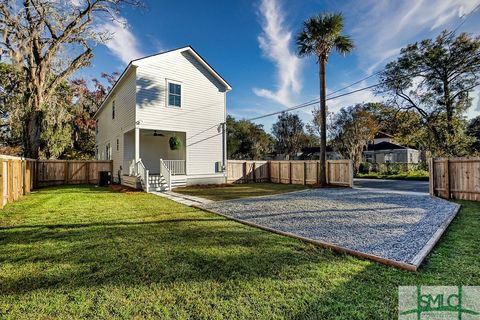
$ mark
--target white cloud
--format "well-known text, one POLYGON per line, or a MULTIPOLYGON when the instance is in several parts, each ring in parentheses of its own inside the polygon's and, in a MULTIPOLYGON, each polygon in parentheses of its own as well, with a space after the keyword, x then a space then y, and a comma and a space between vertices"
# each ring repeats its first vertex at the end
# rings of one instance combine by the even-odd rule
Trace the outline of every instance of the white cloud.
POLYGON ((401 47, 424 38, 433 37, 445 28, 453 29, 461 22, 460 17, 474 9, 480 1, 464 0, 422 0, 386 1, 367 0, 360 2, 356 2, 357 8, 355 16, 355 22, 356 26, 353 30, 353 37, 357 46, 356 50, 360 58, 360 66, 370 74, 379 66, 389 61, 399 53, 401 47))
POLYGON ((70 0, 70 2, 73 6, 78 7, 82 4, 81 0, 70 0))
POLYGON ((275 64, 277 75, 277 89, 274 91, 268 89, 258 88, 252 89, 256 95, 270 99, 279 103, 285 106, 291 106, 293 102, 292 94, 299 94, 301 88, 300 73, 301 63, 299 58, 290 50, 290 46, 292 38, 292 32, 285 27, 284 14, 277 0, 262 0, 259 11, 263 19, 262 24, 263 33, 258 37, 259 44, 263 54, 275 64))
POLYGON ((144 56, 141 50, 137 39, 130 29, 126 19, 122 17, 118 17, 115 19, 107 22, 100 25, 100 29, 109 33, 111 37, 105 44, 110 51, 115 56, 125 64, 127 64, 132 60, 144 56))

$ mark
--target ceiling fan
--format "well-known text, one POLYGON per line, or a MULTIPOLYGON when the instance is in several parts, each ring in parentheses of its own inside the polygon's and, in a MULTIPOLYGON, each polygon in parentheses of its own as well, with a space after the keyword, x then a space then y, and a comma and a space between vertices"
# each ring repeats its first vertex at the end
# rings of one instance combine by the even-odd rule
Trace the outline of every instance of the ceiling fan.
POLYGON ((157 133, 157 130, 154 130, 153 136, 157 136, 162 137, 165 135, 161 133, 157 133))

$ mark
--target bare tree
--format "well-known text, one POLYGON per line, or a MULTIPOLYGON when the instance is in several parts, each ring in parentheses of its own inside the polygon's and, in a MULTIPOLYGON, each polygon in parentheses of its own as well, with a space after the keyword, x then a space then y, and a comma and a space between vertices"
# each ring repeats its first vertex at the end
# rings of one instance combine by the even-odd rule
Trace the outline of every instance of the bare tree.
POLYGON ((9 62, 18 70, 22 72, 26 86, 22 105, 17 107, 24 108, 23 124, 24 128, 23 142, 24 154, 30 157, 37 158, 39 154, 43 113, 46 105, 58 86, 67 78, 79 69, 89 64, 93 56, 93 49, 98 43, 102 43, 108 40, 112 35, 96 25, 96 21, 108 19, 117 19, 120 7, 125 4, 137 6, 141 4, 136 0, 79 0, 75 1, 63 0, 13 0, 0 2, 0 49, 8 55, 9 62))

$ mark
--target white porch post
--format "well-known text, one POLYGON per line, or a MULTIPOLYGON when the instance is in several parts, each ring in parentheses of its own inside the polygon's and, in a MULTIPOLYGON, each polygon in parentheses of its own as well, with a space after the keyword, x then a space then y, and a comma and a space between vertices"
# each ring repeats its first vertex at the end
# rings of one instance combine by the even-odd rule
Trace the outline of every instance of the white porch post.
POLYGON ((140 159, 140 129, 136 127, 135 130, 135 141, 134 145, 135 151, 135 163, 137 163, 140 159))

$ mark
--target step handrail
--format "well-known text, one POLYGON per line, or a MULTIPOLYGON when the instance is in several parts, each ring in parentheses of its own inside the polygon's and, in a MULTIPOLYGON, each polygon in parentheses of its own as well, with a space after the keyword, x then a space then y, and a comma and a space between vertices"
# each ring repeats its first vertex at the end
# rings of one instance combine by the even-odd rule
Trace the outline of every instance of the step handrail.
POLYGON ((171 187, 171 172, 165 163, 163 159, 160 159, 160 175, 163 176, 166 182, 167 186, 167 190, 169 191, 171 187))
POLYGON ((139 160, 136 164, 136 171, 137 173, 140 177, 143 184, 143 187, 144 191, 149 192, 149 170, 147 170, 140 158, 139 160))

